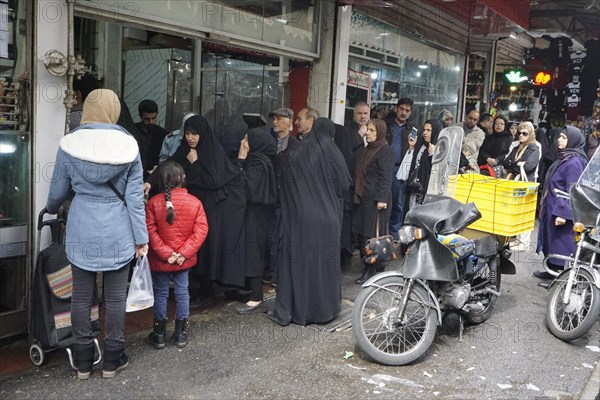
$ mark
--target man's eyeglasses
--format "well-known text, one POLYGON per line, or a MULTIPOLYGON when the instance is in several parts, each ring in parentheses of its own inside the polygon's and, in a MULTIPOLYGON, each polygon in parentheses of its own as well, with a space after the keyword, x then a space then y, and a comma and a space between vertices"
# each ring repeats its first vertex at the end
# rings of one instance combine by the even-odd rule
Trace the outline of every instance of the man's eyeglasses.
POLYGON ((530 135, 528 134, 530 133, 526 131, 523 131, 519 132, 519 135, 526 136, 530 135))

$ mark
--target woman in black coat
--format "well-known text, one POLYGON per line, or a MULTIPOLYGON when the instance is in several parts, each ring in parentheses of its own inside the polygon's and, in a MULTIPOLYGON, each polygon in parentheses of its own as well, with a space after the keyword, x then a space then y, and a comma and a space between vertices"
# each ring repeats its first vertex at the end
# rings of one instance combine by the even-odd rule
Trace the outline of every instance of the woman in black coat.
POLYGON ((276 155, 277 145, 275 140, 265 128, 254 128, 247 132, 246 136, 241 141, 236 165, 243 170, 245 184, 246 206, 244 222, 245 236, 245 264, 246 286, 251 291, 249 301, 236 309, 240 313, 250 313, 262 310, 263 293, 262 288, 262 279, 265 269, 269 252, 267 243, 272 229, 271 222, 274 217, 274 208, 277 196, 276 178, 271 159, 276 155))
POLYGON ((496 158, 501 155, 507 154, 509 152, 509 148, 513 140, 513 137, 508 129, 508 122, 504 117, 498 116, 494 121, 492 134, 486 136, 479 151, 478 160, 478 165, 480 166, 489 165, 493 167, 497 165, 496 158))
MULTIPOLYGON (((361 252, 364 252, 365 244, 368 239, 376 236, 377 221, 379 224, 379 235, 387 234, 389 221, 392 197, 391 189, 395 157, 392 149, 386 141, 386 125, 383 120, 373 119, 368 122, 366 138, 368 144, 357 163, 354 176, 354 196, 355 212, 353 220, 353 232, 358 232, 361 252)), ((365 263, 363 273, 354 283, 361 284, 377 273, 384 270, 384 265, 374 265, 365 263)))

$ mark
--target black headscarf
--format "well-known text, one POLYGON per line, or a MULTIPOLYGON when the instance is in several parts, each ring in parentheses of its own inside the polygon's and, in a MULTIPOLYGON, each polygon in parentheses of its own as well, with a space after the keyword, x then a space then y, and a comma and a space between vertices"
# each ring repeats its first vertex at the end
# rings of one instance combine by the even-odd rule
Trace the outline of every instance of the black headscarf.
POLYGON ((213 133, 205 117, 199 116, 193 116, 187 120, 184 126, 184 136, 186 131, 197 133, 200 137, 198 144, 196 148, 198 159, 194 164, 190 164, 187 158, 190 148, 186 139, 183 140, 172 158, 179 162, 183 165, 186 170, 186 177, 189 184, 205 190, 216 190, 223 187, 238 176, 241 172, 237 169, 227 157, 222 146, 213 133), (193 168, 196 164, 200 167, 199 170, 193 168))
POLYGON ((547 137, 548 139, 548 150, 546 154, 546 161, 549 163, 554 162, 558 157, 557 139, 562 131, 562 128, 552 128, 548 133, 547 137))
POLYGON ((246 196, 248 202, 266 205, 274 204, 276 200, 276 178, 271 159, 276 155, 277 145, 275 140, 265 128, 253 128, 247 132, 249 151, 246 161, 245 172, 246 170, 246 196))
POLYGON ((585 143, 585 138, 581 130, 573 126, 564 126, 561 132, 567 136, 567 146, 563 149, 558 149, 558 154, 557 158, 549 168, 545 178, 545 186, 546 190, 550 187, 550 183, 554 174, 561 163, 572 157, 582 157, 587 163, 587 157, 584 149, 585 143))
POLYGON ((437 119, 432 119, 425 121, 424 125, 425 124, 429 123, 432 127, 431 138, 431 144, 437 144, 437 141, 439 137, 439 135, 441 131, 444 127, 441 121, 437 119))
POLYGON ((513 137, 510 130, 514 124, 515 126, 516 124, 518 130, 518 123, 514 121, 508 121, 505 126, 505 130, 510 133, 513 138, 513 142, 514 140, 518 140, 518 136, 519 136, 518 132, 513 137))

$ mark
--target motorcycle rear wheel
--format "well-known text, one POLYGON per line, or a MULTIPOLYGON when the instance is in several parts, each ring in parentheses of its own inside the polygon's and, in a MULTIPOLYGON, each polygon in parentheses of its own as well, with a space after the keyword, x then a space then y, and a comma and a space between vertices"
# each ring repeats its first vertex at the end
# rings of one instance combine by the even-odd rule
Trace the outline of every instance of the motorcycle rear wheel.
POLYGON ((600 291, 594 284, 594 280, 590 273, 584 269, 580 269, 577 274, 571 290, 570 300, 568 304, 563 304, 563 297, 567 283, 568 273, 564 275, 565 280, 557 282, 551 289, 546 311, 546 324, 551 333, 556 337, 564 341, 571 341, 579 338, 585 335, 592 327, 600 314, 600 291))
MULTIPOLYGON (((493 258, 488 261, 487 265, 473 281, 474 285, 495 286, 496 291, 500 291, 501 281, 501 275, 498 269, 497 259, 493 258)), ((464 314, 464 316, 467 322, 473 325, 479 324, 487 320, 490 316, 494 305, 498 297, 490 292, 482 297, 479 302, 484 306, 484 310, 472 310, 464 314)))
POLYGON ((432 344, 437 330, 436 311, 427 291, 418 284, 414 285, 410 293, 405 313, 401 322, 396 319, 402 300, 402 292, 407 280, 398 276, 392 276, 375 283, 379 286, 373 286, 363 289, 356 298, 352 314, 352 327, 353 335, 360 349, 375 361, 382 364, 395 366, 408 364, 423 355, 432 344))

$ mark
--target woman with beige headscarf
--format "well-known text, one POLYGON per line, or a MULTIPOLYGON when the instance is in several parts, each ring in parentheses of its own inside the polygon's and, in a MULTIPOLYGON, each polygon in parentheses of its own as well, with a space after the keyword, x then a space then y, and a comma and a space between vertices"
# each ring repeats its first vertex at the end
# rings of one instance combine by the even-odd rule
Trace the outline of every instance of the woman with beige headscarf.
POLYGON ((142 167, 136 140, 125 130, 116 124, 121 109, 118 97, 111 90, 99 89, 91 92, 84 102, 81 126, 62 138, 58 150, 46 207, 50 213, 56 213, 71 191, 75 193, 70 209, 66 229, 66 242, 67 256, 72 266, 73 292, 71 304, 71 319, 74 342, 72 347, 78 379, 89 379, 94 357, 94 334, 91 321, 98 318, 92 307, 96 290, 96 272, 104 272, 105 326, 103 377, 110 378, 129 364, 124 345, 125 309, 129 264, 133 258, 146 254, 148 240, 143 199, 142 167))

